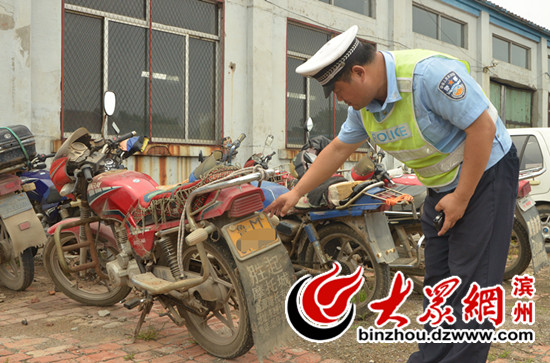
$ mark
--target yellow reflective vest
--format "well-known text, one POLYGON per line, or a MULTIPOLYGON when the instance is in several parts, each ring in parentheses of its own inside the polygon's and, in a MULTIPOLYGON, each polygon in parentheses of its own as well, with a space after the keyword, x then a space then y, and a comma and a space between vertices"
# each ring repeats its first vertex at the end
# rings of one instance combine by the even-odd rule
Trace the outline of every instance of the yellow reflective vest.
MULTIPOLYGON (((460 146, 450 153, 441 152, 433 145, 423 138, 415 116, 412 90, 414 69, 417 63, 427 58, 435 56, 453 59, 457 58, 433 51, 423 50, 403 50, 391 52, 395 59, 398 88, 402 99, 395 103, 390 113, 382 121, 377 121, 372 113, 363 108, 361 112, 364 125, 372 141, 413 170, 421 182, 427 187, 439 187, 447 185, 453 182, 457 176, 464 153, 464 141, 460 146)), ((469 63, 462 61, 469 71, 469 63)))

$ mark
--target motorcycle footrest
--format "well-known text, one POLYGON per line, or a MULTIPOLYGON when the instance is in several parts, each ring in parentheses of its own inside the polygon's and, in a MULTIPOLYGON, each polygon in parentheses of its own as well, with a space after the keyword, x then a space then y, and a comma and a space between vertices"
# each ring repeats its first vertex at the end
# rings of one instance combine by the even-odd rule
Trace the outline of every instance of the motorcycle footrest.
POLYGON ((389 264, 390 269, 391 268, 398 268, 417 267, 417 259, 415 258, 401 257, 403 258, 398 258, 389 264))
POLYGON ((136 297, 134 298, 133 298, 128 301, 127 301, 122 305, 126 308, 129 309, 129 310, 134 308, 140 304, 142 300, 141 298, 136 297))
POLYGON ((156 295, 170 288, 173 283, 169 281, 156 277, 152 272, 148 272, 143 274, 133 275, 131 278, 132 283, 141 289, 147 291, 153 295, 156 295))

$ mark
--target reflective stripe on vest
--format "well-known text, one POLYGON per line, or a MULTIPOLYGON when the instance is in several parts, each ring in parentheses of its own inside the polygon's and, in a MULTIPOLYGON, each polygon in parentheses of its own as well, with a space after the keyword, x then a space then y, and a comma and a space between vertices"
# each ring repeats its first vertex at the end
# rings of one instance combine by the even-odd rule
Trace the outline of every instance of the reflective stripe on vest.
MULTIPOLYGON (((453 182, 458 174, 459 166, 463 160, 464 150, 464 142, 451 153, 444 153, 440 151, 432 144, 425 140, 421 132, 414 114, 414 106, 412 94, 414 69, 417 63, 432 56, 456 59, 456 58, 437 52, 424 50, 405 50, 392 52, 395 58, 397 83, 402 99, 394 104, 392 111, 381 122, 377 122, 374 116, 365 109, 361 110, 364 125, 373 142, 412 169, 423 184, 429 187, 439 187, 447 185, 453 182)), ((469 72, 469 66, 466 62, 462 61, 466 66, 469 72)), ((496 123, 498 115, 493 119, 496 123)))

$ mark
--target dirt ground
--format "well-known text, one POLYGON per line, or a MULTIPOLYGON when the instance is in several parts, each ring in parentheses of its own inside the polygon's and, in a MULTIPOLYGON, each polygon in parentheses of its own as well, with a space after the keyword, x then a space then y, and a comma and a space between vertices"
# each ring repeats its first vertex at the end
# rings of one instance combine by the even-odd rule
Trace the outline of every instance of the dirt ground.
MULTIPOLYGON (((29 361, 78 361, 156 361, 221 361, 205 354, 183 328, 178 328, 166 317, 156 317, 148 323, 153 325, 159 336, 141 340, 138 345, 128 343, 129 338, 138 316, 138 311, 129 311, 119 306, 105 309, 83 306, 72 301, 59 292, 54 293, 54 286, 44 271, 41 260, 37 255, 35 281, 25 292, 14 292, 0 287, 0 362, 29 361), (107 359, 96 355, 104 348, 107 359), (108 310, 111 316, 101 316, 101 310, 108 310), (82 354, 88 352, 96 358, 84 358, 82 354), (36 357, 28 361, 22 353, 36 357), (121 351, 116 358, 112 357, 115 351, 121 351), (169 360, 171 356, 180 357, 169 360)), ((374 327, 375 316, 368 316, 362 321, 356 321, 344 336, 332 342, 320 344, 314 344, 297 337, 281 352, 267 358, 263 362, 320 362, 324 363, 345 362, 405 362, 410 354, 416 350, 416 343, 361 344, 356 341, 357 327, 374 327)), ((511 281, 505 282, 506 298, 506 322, 500 329, 533 329, 536 335, 535 344, 493 344, 489 356, 489 362, 550 362, 550 267, 536 274, 536 294, 534 299, 536 306, 536 320, 533 326, 517 326, 512 323, 511 311, 516 299, 511 296, 511 281)), ((415 320, 422 312, 422 296, 413 292, 398 311, 410 318, 412 322, 406 329, 422 328, 415 320)), ((253 351, 236 362, 256 361, 253 351)), ((532 268, 525 272, 532 275, 532 268)))

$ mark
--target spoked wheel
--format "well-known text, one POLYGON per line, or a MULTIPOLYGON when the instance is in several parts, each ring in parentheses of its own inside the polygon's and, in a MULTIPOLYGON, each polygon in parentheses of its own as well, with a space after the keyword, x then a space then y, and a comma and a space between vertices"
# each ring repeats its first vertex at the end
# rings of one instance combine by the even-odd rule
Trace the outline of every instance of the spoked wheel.
MULTIPOLYGON (((44 263, 46 270, 57 288, 70 298, 87 305, 104 306, 109 306, 118 302, 128 295, 131 289, 127 286, 116 286, 111 284, 106 274, 105 267, 106 263, 116 258, 117 253, 116 248, 100 238, 96 241, 96 248, 100 264, 101 275, 99 275, 93 267, 81 271, 65 274, 60 265, 57 253, 54 238, 50 237, 44 249, 44 263)), ((74 268, 78 266, 92 261, 90 255, 88 248, 79 248, 79 249, 68 251, 64 251, 64 258, 70 268, 74 268)), ((73 233, 61 233, 61 246, 66 247, 77 243, 77 239, 73 233)))
MULTIPOLYGON (((220 240, 215 245, 210 242, 204 242, 205 249, 208 256, 208 262, 212 267, 213 273, 205 284, 211 284, 209 288, 210 297, 202 296, 198 290, 194 292, 190 305, 196 309, 196 314, 187 310, 181 306, 177 306, 181 315, 185 318, 187 327, 194 339, 209 353, 215 356, 227 359, 236 357, 244 354, 253 346, 253 340, 243 288, 239 278, 235 275, 236 266, 232 256, 224 241, 220 240)), ((203 265, 196 247, 189 247, 183 253, 184 270, 202 275, 203 265)))
MULTIPOLYGON (((34 269, 33 252, 31 247, 22 252, 20 255, 10 260, 0 264, 0 284, 1 284, 12 290, 19 291, 25 290, 32 283, 34 276, 34 269)), ((1 243, 0 249, 12 249, 12 242, 3 221, 0 219, 0 245, 1 243)))
MULTIPOLYGON (((373 254, 366 244, 366 241, 351 228, 343 224, 329 224, 318 231, 321 247, 325 254, 330 257, 333 261, 338 261, 342 267, 341 275, 345 275, 352 274, 361 264, 364 268, 364 275, 365 280, 361 289, 352 301, 356 304, 357 312, 358 317, 368 316, 371 312, 367 305, 372 301, 386 297, 390 286, 390 270, 388 264, 376 262, 373 254)), ((309 246, 306 256, 306 262, 313 261, 313 268, 320 269, 319 260, 315 254, 312 246, 309 246)))
POLYGON ((504 275, 504 280, 508 280, 512 278, 516 275, 522 274, 528 268, 532 256, 528 233, 522 225, 517 219, 514 219, 513 227, 510 245, 507 258, 504 275))

